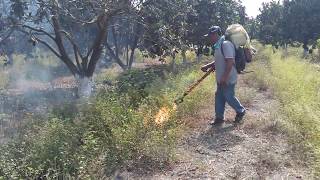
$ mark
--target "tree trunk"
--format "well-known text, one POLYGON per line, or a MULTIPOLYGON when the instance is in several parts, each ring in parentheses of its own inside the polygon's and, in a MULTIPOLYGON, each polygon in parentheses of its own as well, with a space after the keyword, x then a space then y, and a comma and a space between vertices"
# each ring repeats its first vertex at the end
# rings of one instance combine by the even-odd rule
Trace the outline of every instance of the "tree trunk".
POLYGON ((288 45, 286 44, 284 44, 284 57, 287 57, 288 55, 288 45))
POLYGON ((202 52, 203 46, 201 46, 203 45, 199 46, 196 53, 197 57, 197 62, 200 63, 202 56, 203 50, 202 52))
POLYGON ((174 56, 172 56, 172 65, 171 63, 172 72, 176 72, 176 61, 175 63, 176 57, 174 56))
POLYGON ((198 54, 197 57, 197 62, 200 63, 201 62, 202 54, 198 54))
POLYGON ((131 69, 132 67, 132 65, 134 61, 134 54, 136 49, 138 45, 138 42, 142 35, 143 27, 144 26, 140 23, 137 23, 137 27, 135 33, 134 39, 132 43, 131 50, 130 58, 128 68, 131 69))
POLYGON ((129 46, 127 43, 126 50, 126 64, 128 68, 129 69, 130 69, 129 64, 129 46))
POLYGON ((135 48, 131 49, 131 50, 129 62, 128 69, 131 70, 134 60, 134 58, 135 48))
POLYGON ((114 42, 115 50, 115 54, 118 58, 119 57, 119 53, 118 42, 117 38, 118 40, 114 26, 112 26, 111 31, 112 29, 111 33, 112 32, 114 42))
POLYGON ((107 48, 111 56, 111 58, 113 58, 116 62, 122 69, 122 70, 126 70, 127 68, 127 67, 122 61, 119 57, 120 56, 117 56, 111 48, 109 44, 106 44, 106 48, 107 48))
POLYGON ((76 94, 77 94, 77 97, 81 98, 86 97, 84 98, 89 97, 90 97, 92 93, 93 87, 93 82, 92 77, 82 77, 76 76, 76 78, 77 86, 78 86, 76 94))
POLYGON ((183 48, 182 52, 180 53, 182 53, 183 63, 184 64, 188 63, 187 62, 186 55, 186 49, 183 48))
POLYGON ((60 57, 59 58, 66 64, 68 68, 71 72, 73 75, 80 74, 79 70, 78 69, 74 64, 70 58, 69 57, 65 49, 62 38, 61 33, 61 29, 60 24, 57 18, 58 17, 53 16, 52 19, 55 35, 55 42, 58 48, 60 53, 60 57))
POLYGON ((97 63, 102 53, 102 43, 106 41, 107 39, 107 29, 108 19, 107 15, 103 15, 102 17, 101 15, 101 19, 102 20, 98 21, 98 26, 99 32, 94 42, 92 49, 93 49, 92 53, 88 66, 86 74, 87 77, 92 77, 97 63))
POLYGON ((102 53, 102 44, 107 38, 107 29, 108 17, 105 13, 104 15, 99 16, 97 24, 98 28, 98 32, 93 44, 88 53, 86 57, 78 57, 78 51, 74 46, 74 52, 76 61, 79 67, 77 67, 69 57, 65 49, 62 39, 61 34, 61 30, 59 22, 57 18, 55 17, 52 18, 55 32, 56 36, 55 41, 60 52, 62 61, 66 64, 76 78, 78 82, 78 95, 81 97, 87 97, 91 95, 92 91, 92 77, 96 67, 96 65, 102 53), (81 63, 79 62, 79 58, 81 59, 81 63))
POLYGON ((306 58, 308 54, 308 49, 304 49, 303 52, 303 58, 306 58))
POLYGON ((309 48, 308 47, 308 42, 305 38, 303 45, 303 58, 306 58, 307 57, 309 48))

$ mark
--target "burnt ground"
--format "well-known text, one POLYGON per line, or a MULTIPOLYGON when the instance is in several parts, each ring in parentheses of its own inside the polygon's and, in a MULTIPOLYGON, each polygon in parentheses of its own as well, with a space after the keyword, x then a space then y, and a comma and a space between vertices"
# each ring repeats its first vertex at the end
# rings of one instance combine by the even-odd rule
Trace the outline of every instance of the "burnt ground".
POLYGON ((60 107, 69 104, 74 103, 77 99, 75 94, 76 90, 76 82, 72 76, 67 77, 61 77, 57 78, 50 82, 27 81, 21 82, 17 84, 12 84, 12 86, 0 92, 0 144, 4 143, 17 135, 20 128, 24 126, 24 124, 28 123, 28 118, 35 116, 40 116, 45 117, 56 107, 60 107))
MULTIPOLYGON (((235 126, 232 122, 235 114, 230 107, 227 108, 226 117, 226 123, 219 127, 211 127, 208 123, 213 117, 213 105, 206 105, 198 113, 191 117, 186 117, 185 120, 189 127, 184 136, 179 140, 175 154, 176 161, 166 169, 153 172, 144 172, 144 173, 133 171, 132 172, 124 171, 117 176, 126 179, 276 179, 312 179, 312 174, 305 159, 300 155, 304 153, 297 150, 297 146, 291 144, 287 134, 282 130, 277 112, 279 104, 272 96, 271 91, 266 91, 256 91, 253 97, 246 101, 245 105, 248 110, 243 124, 235 126)), ((249 86, 242 81, 240 84, 240 89, 249 86)))
MULTIPOLYGON (((30 69, 33 78, 24 78, 27 74, 26 72, 18 74, 23 78, 17 78, 10 83, 9 87, 0 90, 0 145, 7 142, 19 134, 19 130, 26 124, 28 123, 31 117, 40 116, 45 119, 55 108, 63 108, 68 105, 76 105, 81 103, 77 95, 78 82, 76 80, 72 75, 68 75, 68 71, 63 67, 57 68, 49 72, 36 74, 35 68, 30 69), (40 78, 43 74, 46 78, 40 78)), ((133 68, 141 69, 145 69, 149 67, 160 65, 160 63, 149 60, 144 63, 135 63, 133 68)), ((98 74, 108 73, 109 75, 111 72, 113 76, 117 76, 123 71, 116 66, 108 69, 102 69, 107 72, 98 72, 98 74)), ((105 82, 103 83, 94 84, 94 89, 103 88, 108 86, 105 82)), ((16 69, 8 69, 7 72, 8 73, 16 69)))

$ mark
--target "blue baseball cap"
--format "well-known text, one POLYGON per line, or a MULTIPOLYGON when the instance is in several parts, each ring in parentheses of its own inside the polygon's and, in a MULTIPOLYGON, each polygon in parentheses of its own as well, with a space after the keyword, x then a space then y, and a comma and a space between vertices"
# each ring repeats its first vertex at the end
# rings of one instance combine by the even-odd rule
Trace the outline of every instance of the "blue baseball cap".
POLYGON ((210 31, 207 33, 209 34, 203 35, 207 37, 208 36, 213 33, 218 33, 218 35, 221 35, 222 33, 221 28, 218 26, 214 26, 210 27, 208 31, 210 31))

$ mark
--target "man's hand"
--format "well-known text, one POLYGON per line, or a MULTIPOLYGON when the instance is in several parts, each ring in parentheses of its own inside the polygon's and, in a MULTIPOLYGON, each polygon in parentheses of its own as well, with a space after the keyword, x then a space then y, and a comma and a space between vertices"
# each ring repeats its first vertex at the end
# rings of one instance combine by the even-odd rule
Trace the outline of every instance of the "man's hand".
POLYGON ((226 58, 226 68, 224 73, 220 80, 219 84, 223 87, 225 87, 227 85, 230 75, 230 73, 233 67, 234 63, 234 59, 226 58))
POLYGON ((203 72, 207 72, 209 68, 213 68, 215 71, 215 65, 213 61, 212 63, 210 63, 201 67, 201 69, 203 72))
POLYGON ((220 81, 219 84, 223 87, 227 86, 228 78, 228 77, 223 76, 220 81))
POLYGON ((207 72, 208 71, 208 67, 206 66, 202 66, 201 69, 203 72, 207 72))

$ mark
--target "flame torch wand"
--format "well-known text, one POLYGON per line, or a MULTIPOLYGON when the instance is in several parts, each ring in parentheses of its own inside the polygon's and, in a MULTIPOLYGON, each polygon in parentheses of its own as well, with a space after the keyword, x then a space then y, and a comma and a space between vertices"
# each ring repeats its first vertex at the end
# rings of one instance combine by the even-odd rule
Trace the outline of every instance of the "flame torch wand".
POLYGON ((183 102, 185 97, 191 93, 189 92, 192 92, 201 82, 213 72, 215 71, 214 68, 210 68, 210 70, 205 73, 202 77, 193 84, 185 91, 183 95, 174 101, 175 104, 179 104, 183 102))

